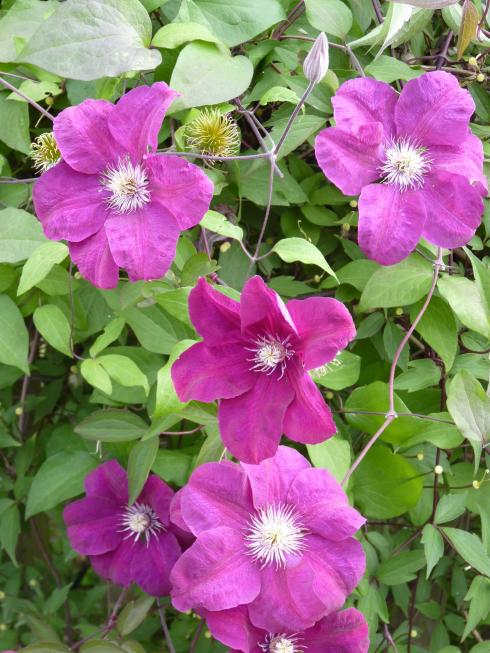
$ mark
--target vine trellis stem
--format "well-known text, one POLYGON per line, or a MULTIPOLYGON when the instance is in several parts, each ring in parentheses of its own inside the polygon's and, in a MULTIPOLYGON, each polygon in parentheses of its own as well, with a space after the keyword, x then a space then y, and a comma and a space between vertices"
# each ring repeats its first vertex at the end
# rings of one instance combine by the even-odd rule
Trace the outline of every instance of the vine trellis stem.
POLYGON ((0 84, 28 102, 32 106, 37 109, 40 113, 46 117, 51 121, 53 121, 54 117, 40 105, 7 81, 0 77, 0 84))
POLYGON ((157 598, 157 603, 160 620, 165 639, 168 649, 170 653, 176 653, 175 649, 168 627, 166 620, 165 613, 165 608, 161 603, 159 598, 157 598))
POLYGON ((434 269, 431 286, 425 301, 419 312, 413 321, 411 326, 405 334, 396 351, 391 364, 389 378, 389 409, 384 422, 367 443, 342 480, 342 485, 345 485, 371 448, 387 428, 398 416, 395 410, 395 403, 394 385, 396 369, 402 352, 428 307, 434 293, 438 279, 440 270, 444 268, 444 264, 442 254, 442 248, 438 248, 437 257, 434 263, 434 269))

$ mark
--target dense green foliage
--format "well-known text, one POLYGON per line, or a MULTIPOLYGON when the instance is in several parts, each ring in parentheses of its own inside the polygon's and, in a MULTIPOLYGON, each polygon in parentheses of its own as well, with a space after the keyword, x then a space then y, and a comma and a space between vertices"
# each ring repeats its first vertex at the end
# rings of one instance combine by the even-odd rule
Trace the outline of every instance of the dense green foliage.
MULTIPOLYGON (((316 379, 334 412, 339 433, 326 443, 301 448, 315 466, 328 468, 340 481, 368 440, 384 422, 388 406, 388 378, 397 347, 419 311, 431 287, 436 249, 424 242, 403 263, 387 268, 365 258, 356 243, 357 203, 328 183, 316 165, 311 144, 332 114, 331 98, 341 82, 363 73, 401 88, 404 82, 438 66, 455 73, 478 107, 471 127, 490 153, 490 101, 487 86, 488 22, 477 28, 485 3, 465 3, 464 16, 460 4, 421 2, 416 5, 450 5, 438 10, 384 1, 382 25, 369 0, 212 0, 2 0, 0 14, 0 76, 52 115, 87 98, 117 99, 128 87, 164 80, 181 93, 160 133, 160 148, 186 149, 186 125, 199 115, 199 107, 217 105, 239 123, 242 155, 261 151, 249 109, 277 142, 307 85, 301 65, 319 29, 330 39, 330 70, 308 98, 280 150, 265 237, 253 261, 244 251, 255 252, 268 200, 269 162, 267 158, 202 165, 216 186, 212 209, 199 226, 181 236, 173 267, 161 281, 121 283, 116 290, 102 291, 80 278, 63 243, 47 241, 32 208, 30 142, 50 127, 50 120, 6 87, 0 91, 0 604, 0 650, 27 647, 37 653, 64 651, 89 636, 82 653, 153 652, 165 646, 155 602, 134 589, 124 596, 118 623, 110 615, 121 590, 106 585, 70 547, 62 518, 64 503, 81 494, 85 475, 103 459, 115 457, 128 469, 132 498, 136 497, 151 470, 178 489, 197 465, 223 456, 214 405, 179 402, 169 374, 173 360, 197 338, 188 315, 187 296, 200 275, 217 275, 236 298, 248 276, 257 272, 284 298, 333 295, 348 306, 359 330, 354 343, 316 379)), ((490 434, 489 360, 490 318, 490 206, 487 202, 483 223, 468 246, 450 253, 430 303, 398 361, 394 383, 395 417, 351 476, 347 489, 351 502, 369 519, 360 536, 367 555, 368 571, 351 600, 369 619, 372 650, 448 653, 490 651, 490 481, 486 448, 490 434)), ((177 614, 169 606, 167 618, 176 652, 223 650, 200 626, 196 614, 177 614)))

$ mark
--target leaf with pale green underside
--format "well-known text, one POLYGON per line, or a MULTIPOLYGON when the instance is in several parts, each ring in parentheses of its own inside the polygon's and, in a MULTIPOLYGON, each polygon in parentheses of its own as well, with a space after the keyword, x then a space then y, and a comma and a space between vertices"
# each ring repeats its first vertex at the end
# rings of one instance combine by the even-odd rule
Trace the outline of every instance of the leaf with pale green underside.
POLYGON ((17 367, 27 374, 29 373, 28 358, 28 351, 29 339, 27 330, 21 313, 16 305, 11 298, 3 294, 0 297, 0 363, 17 367))
POLYGON ((243 240, 243 230, 238 226, 233 224, 217 211, 209 210, 206 213, 200 223, 200 226, 225 237, 240 241, 243 240))
POLYGON ((131 450, 128 461, 129 502, 131 504, 137 499, 142 490, 147 479, 157 454, 159 446, 159 438, 156 436, 145 441, 138 442, 131 450))
POLYGON ((28 154, 30 150, 30 146, 31 142, 29 132, 29 113, 27 104, 13 101, 9 99, 7 93, 0 92, 0 140, 7 146, 24 154, 28 154))
POLYGON ((112 409, 106 409, 94 412, 78 423, 74 430, 78 434, 85 439, 91 441, 114 442, 124 442, 139 439, 145 432, 148 427, 147 423, 140 417, 128 411, 112 409))
POLYGON ((442 537, 438 530, 431 524, 426 524, 423 529, 421 541, 424 546, 424 551, 427 565, 426 578, 429 578, 432 571, 435 566, 444 554, 444 542, 442 537))
POLYGON ((353 18, 352 13, 348 7, 340 0, 305 0, 306 12, 306 16, 309 23, 317 29, 333 36, 340 38, 345 38, 352 26, 353 18))
POLYGON ((53 304, 47 304, 37 308, 34 312, 33 318, 36 328, 46 341, 53 347, 67 356, 72 357, 70 342, 71 327, 68 319, 60 308, 53 304))
POLYGON ((61 263, 68 255, 68 247, 63 243, 54 241, 50 241, 40 245, 31 255, 24 265, 18 287, 17 292, 17 296, 26 292, 47 276, 55 264, 61 263))
POLYGON ((480 539, 477 535, 460 529, 447 527, 442 527, 441 530, 452 546, 463 559, 466 562, 483 575, 490 577, 490 558, 486 552, 480 539))
POLYGON ((292 237, 279 240, 272 249, 283 261, 290 263, 295 261, 299 261, 305 264, 311 264, 319 267, 329 274, 336 278, 335 273, 327 262, 325 258, 318 248, 310 242, 304 239, 296 237, 292 237))
POLYGON ((29 258, 37 248, 44 243, 48 242, 43 233, 41 225, 35 216, 21 209, 11 207, 0 210, 0 263, 15 263, 23 261, 29 258))
MULTIPOLYGON (((205 25, 193 22, 188 22, 184 23, 170 23, 161 27, 155 34, 152 40, 152 46, 169 49, 173 49, 192 41, 199 40, 214 43, 219 46, 222 45, 221 42, 205 25)), ((226 52, 229 50, 225 47, 226 52)))

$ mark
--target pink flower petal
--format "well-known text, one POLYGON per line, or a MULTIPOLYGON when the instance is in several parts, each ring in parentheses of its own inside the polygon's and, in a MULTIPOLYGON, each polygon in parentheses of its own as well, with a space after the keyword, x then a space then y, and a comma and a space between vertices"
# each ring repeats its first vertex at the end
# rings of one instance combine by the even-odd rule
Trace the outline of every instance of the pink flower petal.
POLYGON ((215 463, 211 462, 200 466, 193 473, 182 494, 181 501, 181 508, 183 520, 197 537, 202 531, 221 526, 232 527, 239 531, 244 528, 254 510, 251 497, 251 492, 247 476, 244 470, 237 464, 226 461, 221 463, 215 463))
POLYGON ((243 534, 231 528, 220 527, 201 533, 196 541, 178 560, 171 573, 172 591, 172 603, 177 610, 184 611, 194 608, 203 608, 214 611, 227 609, 251 602, 257 595, 260 589, 260 574, 249 555, 243 549, 243 534))
POLYGON ((72 242, 68 243, 71 258, 78 268, 81 275, 92 283, 98 288, 109 289, 115 288, 118 284, 119 278, 119 269, 112 256, 109 246, 104 227, 102 227, 98 232, 91 236, 80 242, 72 242))
POLYGON ((132 558, 129 572, 132 580, 138 584, 148 595, 159 597, 168 595, 171 589, 170 578, 170 572, 181 554, 181 548, 174 534, 169 532, 159 534, 159 536, 150 538, 148 545, 143 541, 137 543, 135 554, 132 558))
POLYGON ((300 472, 295 478, 289 490, 287 503, 295 506, 301 515, 301 523, 310 533, 320 535, 328 540, 340 541, 352 535, 365 523, 365 519, 354 509, 349 506, 346 495, 339 484, 326 470, 310 468, 300 472))
POLYGON ((282 337, 295 333, 295 327, 284 303, 276 292, 268 287, 260 276, 254 276, 247 281, 241 295, 240 310, 242 333, 254 336, 267 334, 282 337))
POLYGON ((90 561, 94 571, 102 577, 111 581, 117 585, 124 587, 128 587, 133 581, 130 571, 133 558, 138 552, 134 545, 134 540, 131 538, 122 541, 120 545, 115 550, 99 555, 91 556, 90 561))
POLYGON ((253 504, 256 509, 272 504, 286 503, 290 487, 297 475, 304 470, 310 469, 311 465, 305 457, 291 447, 279 446, 275 455, 257 465, 242 464, 247 474, 253 494, 253 504))
POLYGON ((120 98, 110 114, 108 121, 108 126, 113 138, 118 142, 124 151, 132 156, 134 162, 139 162, 143 156, 148 153, 148 147, 152 151, 156 151, 158 144, 158 135, 166 112, 171 103, 179 94, 163 82, 158 82, 150 86, 139 86, 129 91, 120 98))
POLYGON ((240 329, 240 304, 217 290, 207 282, 204 277, 200 277, 196 286, 189 295, 189 311, 192 322, 196 330, 206 341, 207 345, 221 345, 225 343, 241 340, 240 329))
POLYGON ((102 497, 109 498, 122 505, 128 504, 128 483, 126 471, 122 467, 114 458, 104 463, 87 475, 85 479, 84 484, 87 496, 92 497, 102 497))
POLYGON ((426 177, 425 185, 420 192, 425 202, 427 215, 422 235, 430 242, 441 247, 452 248, 463 246, 472 238, 481 221, 484 205, 477 186, 472 186, 466 177, 441 171, 434 172, 426 177))
POLYGON ((152 197, 172 212, 182 230, 188 229, 199 223, 209 209, 213 194, 214 187, 212 182, 198 166, 177 156, 154 155, 146 158, 146 166, 149 172, 152 197))
POLYGON ((367 186, 363 190, 359 200, 359 232, 358 237, 359 245, 368 258, 375 260, 384 265, 391 265, 397 263, 407 257, 415 248, 421 236, 426 216, 426 204, 423 200, 419 190, 410 190, 400 191, 395 185, 381 184, 367 186))
POLYGON ((364 187, 380 177, 380 167, 384 151, 382 145, 383 131, 380 122, 372 122, 362 126, 357 134, 353 134, 336 127, 332 127, 322 130, 315 139, 315 154, 317 161, 325 176, 346 195, 358 195, 364 187))
POLYGON ((364 615, 353 607, 348 609, 336 612, 324 618, 303 634, 302 644, 309 653, 367 653, 369 649, 369 629, 364 615))
POLYGON ((441 71, 433 71, 411 80, 406 83, 402 91, 395 110, 395 120, 397 128, 397 136, 408 138, 413 144, 425 146, 436 145, 458 145, 467 137, 469 120, 475 109, 475 105, 469 92, 461 88, 456 77, 449 73, 441 71))
POLYGON ((255 385, 246 393, 235 398, 222 400, 219 407, 218 418, 222 440, 232 455, 244 462, 255 464, 275 454, 280 440, 284 415, 294 396, 293 389, 284 379, 280 381, 273 375, 256 372, 257 379, 255 385))
POLYGON ((78 172, 92 174, 101 173, 109 164, 113 164, 126 154, 125 150, 112 136, 108 127, 108 121, 115 109, 114 105, 104 100, 87 99, 78 105, 64 109, 54 120, 54 135, 63 159, 69 166, 78 172))
POLYGON ((82 241, 98 231, 102 227, 108 213, 102 201, 99 190, 100 186, 98 179, 95 175, 88 175, 77 172, 71 168, 64 162, 60 162, 41 176, 36 182, 33 191, 33 198, 36 214, 42 224, 44 232, 49 239, 56 240, 82 241))
POLYGON ((294 398, 288 407, 283 421, 283 432, 289 438, 299 442, 312 444, 324 441, 336 432, 336 427, 330 410, 314 382, 297 361, 293 360, 288 363, 286 374, 295 394, 294 398))
POLYGON ((356 332, 352 318, 346 307, 340 302, 331 298, 311 298, 289 301, 286 306, 293 320, 299 335, 300 352, 307 370, 318 367, 334 359, 339 352, 344 349, 355 336, 356 332))
POLYGON ((67 532, 71 545, 75 551, 83 555, 95 555, 102 554, 117 548, 123 539, 121 521, 123 507, 112 498, 96 497, 87 497, 71 503, 65 507, 63 515, 67 528, 67 532))
POLYGON ((248 613, 248 608, 243 605, 231 609, 217 612, 205 611, 203 615, 206 620, 207 625, 214 638, 233 649, 247 653, 259 647, 259 644, 265 641, 266 633, 264 631, 254 627, 249 618, 248 613))
POLYGON ((250 370, 251 363, 247 361, 248 352, 244 349, 243 345, 232 343, 221 346, 208 347, 204 342, 199 342, 183 352, 173 365, 171 370, 172 378, 176 391, 181 401, 196 400, 206 402, 210 402, 220 398, 231 398, 241 395, 250 390, 256 381, 256 374, 250 370))
POLYGON ((488 193, 488 185, 487 178, 483 170, 483 145, 481 140, 469 131, 467 138, 458 146, 444 147, 446 146, 431 146, 429 155, 431 160, 432 168, 435 173, 443 170, 450 173, 466 176, 472 185, 479 184, 479 189, 483 197, 488 193))
POLYGON ((167 272, 174 258, 176 246, 180 231, 173 215, 166 209, 155 202, 151 202, 135 212, 126 214, 118 214, 112 213, 105 223, 105 227, 112 255, 116 263, 127 271, 130 281, 159 279, 167 272))
POLYGON ((332 99, 336 126, 345 131, 357 134, 359 129, 368 123, 382 123, 385 140, 389 138, 395 132, 394 117, 395 107, 399 96, 394 89, 386 83, 366 77, 345 81, 332 99))
POLYGON ((150 475, 143 488, 137 500, 139 502, 148 505, 153 509, 162 525, 168 527, 170 520, 170 506, 174 493, 173 491, 162 479, 155 475, 150 475))

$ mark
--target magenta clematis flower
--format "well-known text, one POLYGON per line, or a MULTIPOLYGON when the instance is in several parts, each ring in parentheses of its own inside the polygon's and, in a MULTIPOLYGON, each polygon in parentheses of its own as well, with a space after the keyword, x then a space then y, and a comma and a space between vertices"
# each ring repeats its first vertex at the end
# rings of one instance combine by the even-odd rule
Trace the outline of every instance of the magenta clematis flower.
POLYGON ((483 150, 481 142, 469 129, 469 120, 476 107, 468 91, 461 89, 456 78, 449 73, 434 71, 408 81, 400 95, 388 84, 367 78, 346 81, 332 100, 336 126, 320 131, 315 144, 316 158, 326 177, 347 195, 359 195, 359 244, 368 257, 386 265, 397 263, 414 250, 421 236, 433 244, 446 248, 462 246, 471 239, 480 223, 483 207, 482 197, 487 193, 487 185, 483 170, 483 150))
POLYGON ((329 409, 307 371, 321 366, 332 360, 355 336, 355 328, 350 314, 340 302, 331 298, 312 298, 290 301, 285 305, 277 294, 266 286, 261 277, 255 276, 246 283, 239 303, 212 289, 202 277, 189 296, 190 315, 196 330, 205 339, 184 352, 172 367, 172 377, 177 393, 182 401, 195 400, 209 402, 219 398, 219 422, 222 439, 229 451, 242 462, 256 463, 275 454, 282 432, 293 440, 304 443, 319 443, 335 433, 336 428, 329 409))
POLYGON ((212 183, 198 167, 176 156, 167 157, 154 154, 158 143, 158 133, 167 108, 178 94, 161 81, 149 87, 138 87, 123 95, 115 105, 103 100, 86 100, 79 105, 65 109, 54 119, 54 135, 63 160, 43 174, 35 184, 33 195, 35 209, 47 237, 54 240, 67 240, 72 258, 82 275, 100 288, 112 288, 118 284, 118 268, 125 268, 131 280, 160 278, 168 269, 174 257, 176 245, 180 232, 197 224, 209 207, 213 191, 212 183))
POLYGON ((154 475, 150 476, 136 502, 128 507, 128 479, 125 471, 116 460, 110 460, 88 474, 85 480, 86 497, 67 505, 63 513, 69 539, 74 550, 83 555, 89 556, 92 566, 99 575, 125 587, 134 582, 150 595, 161 596, 168 594, 170 590, 169 574, 181 551, 174 527, 170 524, 169 515, 170 504, 174 493, 161 479, 154 475))
POLYGON ((229 461, 204 464, 195 470, 188 483, 176 496, 172 508, 177 514, 177 522, 181 527, 185 524, 197 539, 182 555, 173 568, 171 576, 173 605, 182 612, 191 609, 217 611, 248 605, 250 619, 254 626, 271 632, 298 631, 307 629, 320 619, 341 608, 364 573, 365 559, 362 545, 352 536, 364 522, 363 517, 349 505, 343 489, 326 470, 312 468, 308 461, 294 449, 281 446, 274 457, 257 465, 237 464, 229 461))
POLYGON ((288 628, 285 632, 275 633, 253 626, 246 606, 240 606, 232 609, 218 612, 202 612, 214 638, 236 651, 247 653, 367 653, 369 646, 369 637, 368 626, 363 614, 353 608, 333 613, 323 618, 310 628, 302 632, 291 632, 288 628))

